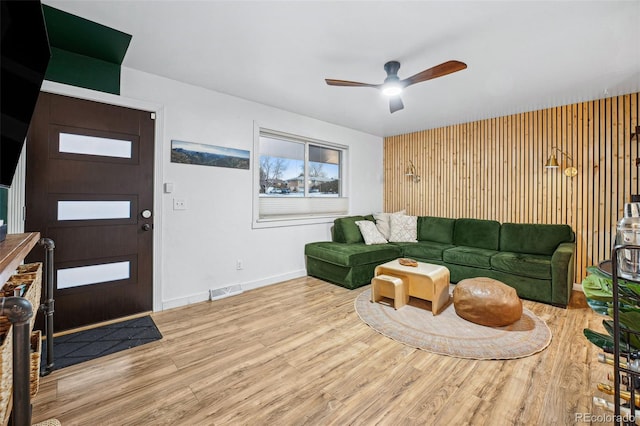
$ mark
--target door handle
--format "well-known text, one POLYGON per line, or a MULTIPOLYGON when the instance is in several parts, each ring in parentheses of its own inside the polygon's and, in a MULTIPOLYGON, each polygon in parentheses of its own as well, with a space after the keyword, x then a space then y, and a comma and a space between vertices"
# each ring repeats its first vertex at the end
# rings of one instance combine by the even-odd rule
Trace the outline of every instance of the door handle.
POLYGON ((143 224, 145 225, 141 225, 143 226, 141 227, 143 231, 150 231, 152 229, 152 225, 148 224, 143 224))

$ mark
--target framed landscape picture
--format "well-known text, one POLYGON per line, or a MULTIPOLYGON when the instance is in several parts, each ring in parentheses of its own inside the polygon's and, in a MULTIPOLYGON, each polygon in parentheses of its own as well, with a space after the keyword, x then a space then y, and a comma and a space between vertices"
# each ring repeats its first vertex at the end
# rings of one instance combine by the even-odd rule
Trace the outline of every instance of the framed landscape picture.
POLYGON ((178 163, 232 168, 245 169, 250 169, 250 151, 204 144, 175 140, 171 140, 171 162, 178 163))

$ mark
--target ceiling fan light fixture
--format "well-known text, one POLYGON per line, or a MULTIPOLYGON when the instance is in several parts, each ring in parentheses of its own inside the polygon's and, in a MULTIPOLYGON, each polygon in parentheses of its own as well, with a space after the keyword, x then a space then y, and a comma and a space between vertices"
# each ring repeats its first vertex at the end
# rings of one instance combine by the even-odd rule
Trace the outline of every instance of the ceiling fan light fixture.
POLYGON ((392 96, 396 96, 402 93, 403 87, 400 83, 399 81, 391 81, 393 82, 388 82, 383 84, 382 89, 382 93, 386 96, 390 97, 392 96))
POLYGON ((354 87, 364 87, 375 88, 381 91, 383 95, 389 97, 389 106, 390 114, 403 109, 404 105, 400 96, 405 87, 429 80, 447 75, 467 68, 467 64, 455 60, 451 60, 422 71, 412 76, 402 80, 399 79, 398 72, 401 64, 397 61, 390 61, 384 64, 384 69, 387 74, 387 76, 382 84, 375 84, 344 80, 329 79, 325 79, 326 84, 331 86, 354 87))

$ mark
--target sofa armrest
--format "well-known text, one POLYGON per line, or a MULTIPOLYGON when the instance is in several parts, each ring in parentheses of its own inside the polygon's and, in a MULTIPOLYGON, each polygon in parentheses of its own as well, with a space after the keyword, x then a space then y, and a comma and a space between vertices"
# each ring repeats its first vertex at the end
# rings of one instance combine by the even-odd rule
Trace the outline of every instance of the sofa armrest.
POLYGON ((567 306, 569 302, 570 297, 573 287, 575 275, 574 266, 575 252, 576 248, 575 243, 562 243, 557 247, 552 256, 551 262, 552 282, 552 303, 556 305, 567 306))

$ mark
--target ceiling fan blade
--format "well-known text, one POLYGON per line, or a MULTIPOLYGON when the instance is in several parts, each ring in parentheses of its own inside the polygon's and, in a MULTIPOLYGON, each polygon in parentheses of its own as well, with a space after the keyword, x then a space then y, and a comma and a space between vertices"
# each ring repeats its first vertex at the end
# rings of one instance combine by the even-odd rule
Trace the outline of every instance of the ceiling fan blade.
POLYGON ((377 84, 372 84, 342 80, 326 79, 325 80, 328 85, 336 86, 357 87, 370 87, 377 88, 381 85, 377 84))
POLYGON ((416 74, 401 81, 406 86, 404 87, 414 84, 436 78, 465 69, 468 66, 463 62, 452 60, 433 67, 416 74))
POLYGON ((389 102, 390 112, 393 113, 404 108, 404 106, 400 96, 394 96, 389 99, 389 102))

